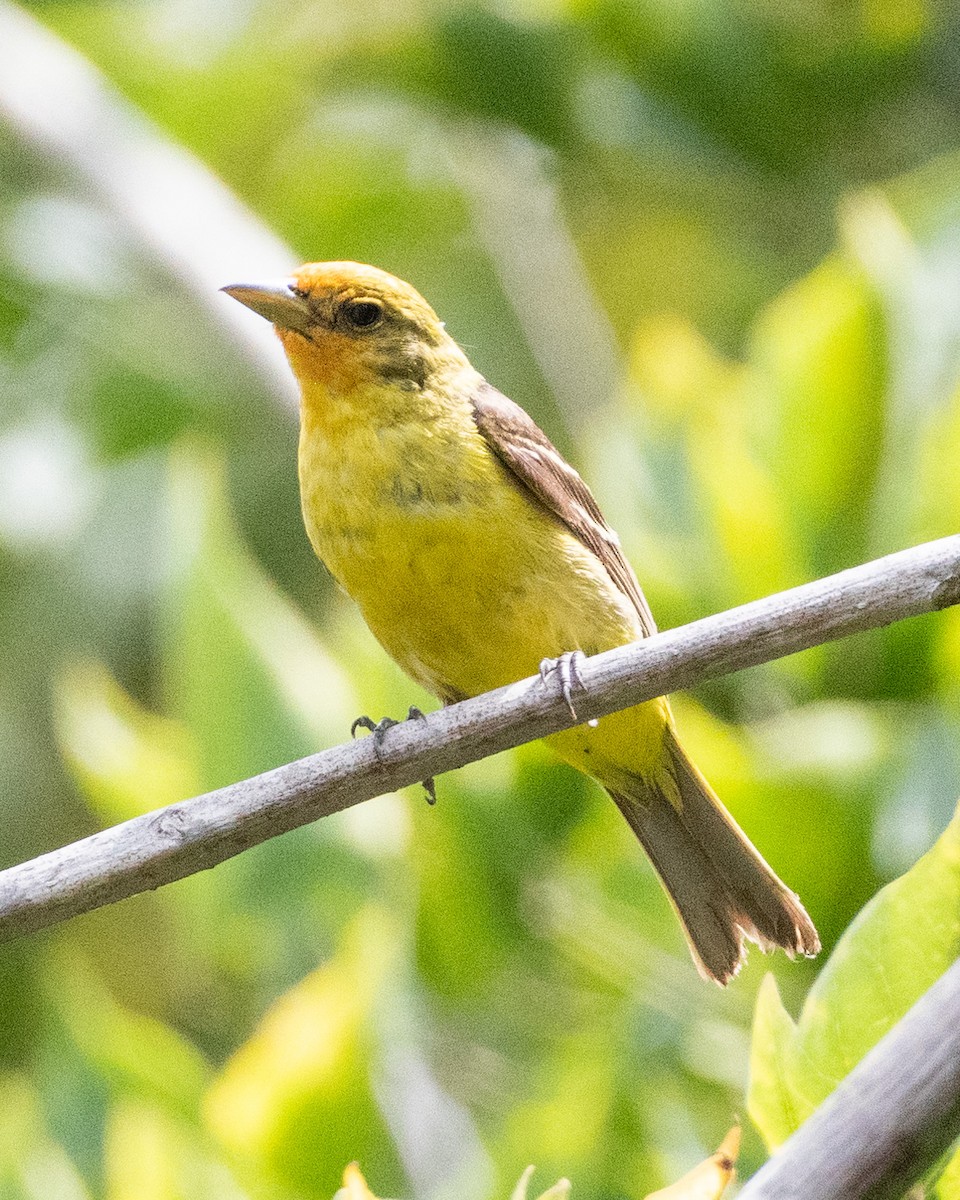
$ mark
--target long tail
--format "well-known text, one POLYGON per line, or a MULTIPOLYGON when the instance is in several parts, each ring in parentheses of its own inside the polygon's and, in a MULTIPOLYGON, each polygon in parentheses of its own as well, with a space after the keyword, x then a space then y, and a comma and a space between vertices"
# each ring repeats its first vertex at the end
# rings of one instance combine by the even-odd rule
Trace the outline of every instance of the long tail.
POLYGON ((744 959, 744 937, 752 940, 766 952, 779 945, 790 955, 814 956, 821 948, 818 934, 797 896, 781 882, 747 838, 670 732, 666 735, 672 771, 663 788, 638 779, 636 793, 610 793, 650 857, 682 921, 694 959, 702 975, 724 985, 737 973, 744 959))

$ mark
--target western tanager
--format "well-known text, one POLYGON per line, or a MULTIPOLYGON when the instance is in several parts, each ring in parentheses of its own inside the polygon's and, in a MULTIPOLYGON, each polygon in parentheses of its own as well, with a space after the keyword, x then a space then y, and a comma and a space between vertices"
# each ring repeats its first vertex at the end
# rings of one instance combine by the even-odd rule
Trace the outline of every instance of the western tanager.
MULTIPOLYGON (((275 324, 302 393, 299 473, 304 521, 315 552, 359 606, 372 632, 404 671, 448 704, 535 674, 543 659, 600 652, 650 635, 656 627, 637 580, 585 483, 523 410, 484 380, 414 287, 372 266, 335 262, 305 265, 279 283, 232 285, 223 290, 275 324)), ((696 963, 705 976, 725 984, 742 964, 744 939, 810 956, 820 949, 817 933, 800 902, 765 863, 680 747, 667 699, 657 699, 547 738, 557 755, 605 786, 651 859, 680 916, 696 963)))

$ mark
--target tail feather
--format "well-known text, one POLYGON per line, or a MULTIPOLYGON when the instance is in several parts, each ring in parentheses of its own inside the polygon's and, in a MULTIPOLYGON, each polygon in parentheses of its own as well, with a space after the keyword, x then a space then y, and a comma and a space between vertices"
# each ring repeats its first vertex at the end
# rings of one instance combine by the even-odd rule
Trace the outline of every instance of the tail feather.
POLYGON ((723 985, 736 975, 744 959, 744 937, 756 943, 766 952, 779 945, 790 955, 814 955, 821 949, 818 934, 797 896, 782 883, 753 846, 677 742, 672 732, 667 732, 672 776, 662 786, 638 779, 636 791, 610 793, 652 861, 680 917, 700 973, 723 985))

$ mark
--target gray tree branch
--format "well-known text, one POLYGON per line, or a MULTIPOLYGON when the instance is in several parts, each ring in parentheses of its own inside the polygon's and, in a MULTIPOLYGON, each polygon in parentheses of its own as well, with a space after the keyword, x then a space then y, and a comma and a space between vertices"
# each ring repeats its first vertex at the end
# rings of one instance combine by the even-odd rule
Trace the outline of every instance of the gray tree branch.
POLYGON ((741 1200, 896 1200, 939 1159, 960 1132, 960 960, 951 967, 863 1059, 788 1142, 749 1180, 738 1196, 741 1200))
MULTIPOLYGON (((232 785, 135 818, 0 873, 0 940, 8 940, 213 866, 269 838, 381 794, 568 727, 572 720, 555 684, 533 677, 392 728, 379 745, 372 737, 342 745, 232 785)), ((960 534, 901 552, 585 660, 581 672, 584 688, 575 698, 580 720, 598 717, 715 676, 754 666, 824 642, 960 603, 960 534)))

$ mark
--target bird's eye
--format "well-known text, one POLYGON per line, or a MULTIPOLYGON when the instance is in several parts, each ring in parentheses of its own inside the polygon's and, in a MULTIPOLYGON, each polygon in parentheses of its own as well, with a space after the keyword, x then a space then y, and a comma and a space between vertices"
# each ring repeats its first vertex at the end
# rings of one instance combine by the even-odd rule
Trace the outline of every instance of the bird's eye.
POLYGON ((381 321, 383 316, 383 307, 378 301, 363 299, 346 302, 342 311, 349 324, 358 329, 367 329, 373 327, 381 321))

